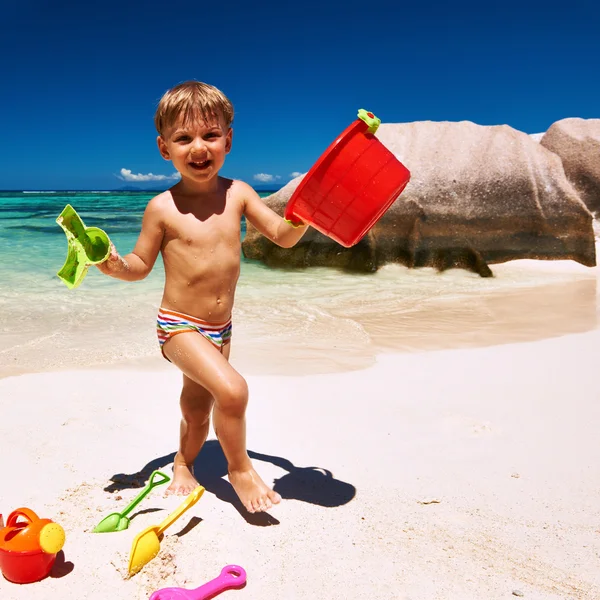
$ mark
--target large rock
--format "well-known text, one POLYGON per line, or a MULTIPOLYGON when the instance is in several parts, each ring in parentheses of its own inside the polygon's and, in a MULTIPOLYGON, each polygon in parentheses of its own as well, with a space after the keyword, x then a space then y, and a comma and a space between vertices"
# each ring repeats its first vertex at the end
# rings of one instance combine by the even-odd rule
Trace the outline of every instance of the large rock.
MULTIPOLYGON (((411 181, 403 193, 371 231, 354 247, 347 249, 311 228, 298 245, 290 249, 279 248, 263 237, 250 224, 242 248, 248 258, 260 260, 271 266, 307 266, 326 265, 371 272, 387 262, 398 262, 412 267, 433 266, 441 270, 453 267, 464 267, 485 276, 491 275, 489 264, 520 258, 553 259, 572 259, 588 266, 595 266, 595 248, 591 214, 566 178, 560 158, 523 133, 506 126, 479 126, 470 122, 418 122, 405 124, 382 124, 376 135, 411 171, 411 181)), ((264 201, 280 214, 301 179, 297 178, 264 201)))
POLYGON ((553 152, 561 158, 566 176, 578 192, 582 200, 591 211, 597 214, 600 210, 600 119, 569 118, 554 122, 540 141, 541 145, 553 152))

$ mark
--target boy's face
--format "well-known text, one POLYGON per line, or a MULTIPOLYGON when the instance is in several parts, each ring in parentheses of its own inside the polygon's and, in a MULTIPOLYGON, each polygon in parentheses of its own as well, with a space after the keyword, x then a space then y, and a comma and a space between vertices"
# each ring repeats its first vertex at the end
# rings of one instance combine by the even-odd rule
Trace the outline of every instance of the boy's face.
POLYGON ((232 141, 232 129, 226 125, 224 120, 222 116, 210 122, 201 121, 183 124, 180 120, 167 130, 164 135, 157 138, 158 147, 161 154, 166 160, 171 160, 177 171, 184 177, 199 182, 207 181, 217 176, 225 161, 225 155, 230 152, 232 141))

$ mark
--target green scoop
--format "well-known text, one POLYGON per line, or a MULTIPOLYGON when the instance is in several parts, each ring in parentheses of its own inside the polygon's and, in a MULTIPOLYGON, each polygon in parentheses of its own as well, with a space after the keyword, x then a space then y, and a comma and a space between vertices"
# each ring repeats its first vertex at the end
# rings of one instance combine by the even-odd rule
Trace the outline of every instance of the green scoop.
POLYGON ((103 518, 93 530, 94 533, 101 533, 122 531, 128 528, 130 523, 130 519, 126 515, 130 513, 149 493, 155 487, 163 484, 171 480, 168 476, 159 471, 154 471, 151 476, 146 486, 122 512, 114 512, 103 518))
POLYGON ((87 227, 72 206, 68 203, 56 220, 67 236, 68 246, 68 252, 66 260, 63 266, 57 274, 70 290, 78 287, 86 276, 89 266, 104 262, 110 255, 111 244, 108 236, 103 230, 96 227, 87 227))

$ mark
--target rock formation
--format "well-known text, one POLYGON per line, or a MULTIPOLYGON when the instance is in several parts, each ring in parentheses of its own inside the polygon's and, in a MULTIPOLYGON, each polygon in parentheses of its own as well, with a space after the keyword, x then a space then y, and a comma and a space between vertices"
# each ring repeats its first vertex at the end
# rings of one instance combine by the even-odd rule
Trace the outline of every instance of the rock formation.
MULTIPOLYGON (((360 271, 373 271, 385 263, 396 262, 412 267, 433 266, 440 270, 456 267, 466 268, 487 277, 491 275, 490 264, 521 258, 552 259, 572 259, 590 267, 595 265, 593 217, 566 176, 560 158, 526 134, 507 126, 480 126, 470 122, 417 122, 404 124, 382 124, 376 135, 411 172, 411 180, 404 192, 368 234, 354 247, 347 249, 311 228, 295 248, 281 249, 263 237, 249 224, 242 250, 248 258, 260 260, 271 266, 298 267, 325 265, 360 271)), ((280 214, 302 178, 297 178, 264 201, 280 214)))
POLYGON ((600 210, 600 119, 591 119, 569 118, 554 122, 542 138, 540 144, 560 157, 567 177, 576 190, 587 207, 595 214, 600 210))

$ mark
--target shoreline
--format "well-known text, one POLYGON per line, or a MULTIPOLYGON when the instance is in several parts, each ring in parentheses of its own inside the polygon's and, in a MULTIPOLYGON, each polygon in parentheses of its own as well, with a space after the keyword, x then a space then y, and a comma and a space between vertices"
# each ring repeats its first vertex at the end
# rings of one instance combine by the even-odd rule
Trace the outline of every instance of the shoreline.
MULTIPOLYGON (((453 297, 432 295, 418 303, 386 306, 385 301, 366 304, 362 313, 353 314, 351 305, 329 306, 327 321, 316 308, 317 320, 309 313, 304 321, 298 319, 298 327, 282 329, 276 321, 271 329, 265 319, 257 320, 257 308, 253 305, 234 309, 234 329, 231 362, 244 375, 278 375, 339 373, 366 369, 374 365, 379 355, 387 353, 409 354, 449 349, 477 348, 546 339, 595 330, 599 325, 600 302, 597 291, 597 269, 564 262, 520 261, 518 265, 498 265, 499 276, 510 280, 516 268, 521 275, 529 270, 537 277, 529 283, 525 277, 512 287, 480 291, 479 295, 460 293, 453 297)), ((119 370, 133 368, 168 370, 172 366, 160 355, 153 328, 154 308, 146 304, 143 308, 144 320, 138 319, 127 334, 130 344, 114 348, 110 341, 114 331, 99 330, 99 325, 82 324, 86 331, 69 338, 68 332, 56 332, 50 336, 63 346, 52 346, 47 342, 34 340, 16 347, 11 345, 9 334, 7 349, 0 353, 0 379, 32 373, 110 369, 119 370), (93 350, 95 360, 89 360, 88 352, 93 350)))

